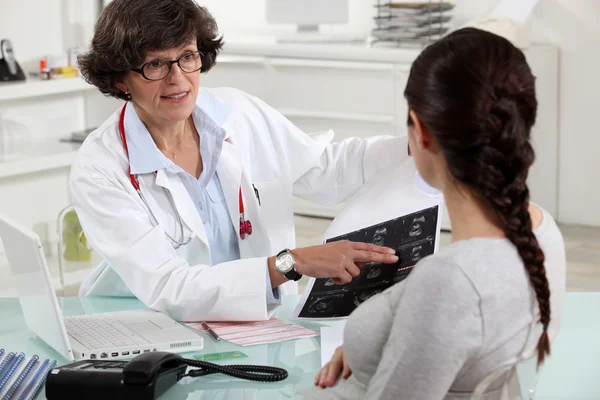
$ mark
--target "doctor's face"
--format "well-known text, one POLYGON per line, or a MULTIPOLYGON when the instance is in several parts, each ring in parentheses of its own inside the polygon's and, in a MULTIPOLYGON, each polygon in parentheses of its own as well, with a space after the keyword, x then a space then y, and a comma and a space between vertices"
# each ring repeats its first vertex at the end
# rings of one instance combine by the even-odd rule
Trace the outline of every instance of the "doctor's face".
POLYGON ((201 58, 197 53, 198 49, 195 38, 194 40, 180 47, 163 50, 148 50, 144 60, 138 71, 128 71, 123 80, 123 90, 129 92, 132 100, 136 105, 137 109, 141 108, 146 116, 162 122, 174 122, 184 120, 190 116, 193 110, 197 97, 199 85, 201 58), (169 64, 169 61, 179 60, 179 65, 175 62, 169 64), (197 68, 199 70, 192 72, 183 71, 192 71, 197 68), (159 79, 166 73, 166 77, 159 79))

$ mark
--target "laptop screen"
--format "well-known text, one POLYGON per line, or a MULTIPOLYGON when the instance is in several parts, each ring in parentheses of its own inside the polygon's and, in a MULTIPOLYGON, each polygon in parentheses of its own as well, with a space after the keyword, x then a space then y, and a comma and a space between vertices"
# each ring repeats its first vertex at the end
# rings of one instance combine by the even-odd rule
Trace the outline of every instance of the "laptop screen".
POLYGON ((58 300, 53 287, 48 266, 39 237, 33 231, 22 226, 12 219, 0 214, 0 234, 5 250, 12 276, 13 276, 26 323, 29 328, 40 338, 64 357, 69 360, 73 360, 72 350, 69 343, 63 319, 58 304, 58 300))

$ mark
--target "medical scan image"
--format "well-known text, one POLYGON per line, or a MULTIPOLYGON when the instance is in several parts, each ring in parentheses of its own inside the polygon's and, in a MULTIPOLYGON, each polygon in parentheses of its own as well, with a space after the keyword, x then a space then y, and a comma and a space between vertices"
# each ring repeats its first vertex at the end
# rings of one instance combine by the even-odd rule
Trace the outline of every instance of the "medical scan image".
POLYGON ((300 315, 300 317, 307 318, 315 317, 316 318, 321 318, 325 317, 329 318, 336 317, 343 317, 350 314, 349 307, 354 304, 351 297, 347 294, 341 293, 330 295, 311 295, 308 299, 305 306, 300 315))
POLYGON ((385 227, 379 227, 375 232, 373 237, 371 241, 371 243, 376 245, 379 246, 383 246, 385 242, 385 237, 387 233, 387 228, 385 227))
POLYGON ((383 291, 383 289, 379 288, 377 289, 367 290, 359 292, 355 292, 354 295, 353 301, 355 306, 357 307, 365 301, 371 297, 383 291))
POLYGON ((404 219, 403 231, 401 234, 401 244, 405 244, 423 240, 428 237, 435 236, 437 224, 437 213, 433 214, 425 210, 404 219))
POLYGON ((409 232, 409 236, 412 237, 421 235, 423 231, 423 224, 425 221, 425 217, 421 216, 422 217, 416 218, 414 219, 411 226, 410 227, 409 232))
POLYGON ((381 267, 377 267, 369 270, 366 274, 366 279, 370 280, 371 279, 375 279, 381 276, 382 269, 381 267))
POLYGON ((312 286, 307 300, 299 314, 300 318, 309 318, 313 316, 321 318, 347 316, 362 302, 393 285, 406 279, 417 263, 423 258, 433 253, 435 249, 436 232, 438 219, 438 205, 409 215, 394 219, 327 240, 327 243, 343 240, 368 243, 394 248, 400 260, 395 264, 368 263, 364 266, 360 275, 356 277, 349 283, 342 285, 335 285, 331 279, 315 279, 312 286))

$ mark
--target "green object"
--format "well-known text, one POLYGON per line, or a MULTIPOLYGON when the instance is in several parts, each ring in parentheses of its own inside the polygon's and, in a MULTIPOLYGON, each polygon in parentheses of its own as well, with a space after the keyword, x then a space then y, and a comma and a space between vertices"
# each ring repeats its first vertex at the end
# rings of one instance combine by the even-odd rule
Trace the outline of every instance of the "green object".
POLYGON ((75 211, 69 211, 64 215, 63 222, 62 236, 63 242, 64 252, 63 256, 66 261, 89 261, 91 258, 92 250, 87 247, 87 240, 75 211))
POLYGON ((240 359, 249 357, 247 355, 239 351, 234 351, 230 352, 214 353, 192 356, 197 360, 209 362, 227 360, 240 359))

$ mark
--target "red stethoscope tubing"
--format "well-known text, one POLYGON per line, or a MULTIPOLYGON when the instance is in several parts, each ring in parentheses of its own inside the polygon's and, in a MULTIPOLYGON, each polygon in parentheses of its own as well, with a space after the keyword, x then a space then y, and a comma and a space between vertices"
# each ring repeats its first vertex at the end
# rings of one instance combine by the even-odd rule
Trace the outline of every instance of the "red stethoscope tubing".
MULTIPOLYGON (((239 201, 240 223, 240 232, 239 234, 241 239, 244 240, 246 235, 252 235, 252 225, 249 220, 245 220, 244 215, 244 205, 243 200, 242 189, 240 185, 239 192, 239 201)), ((121 138, 127 157, 129 157, 128 147, 125 132, 124 123, 125 111, 128 103, 125 103, 122 109, 120 114, 119 125, 119 130, 121 138)), ((138 182, 135 176, 131 172, 131 167, 129 164, 128 169, 130 180, 135 190, 140 194, 140 187, 138 182)))

